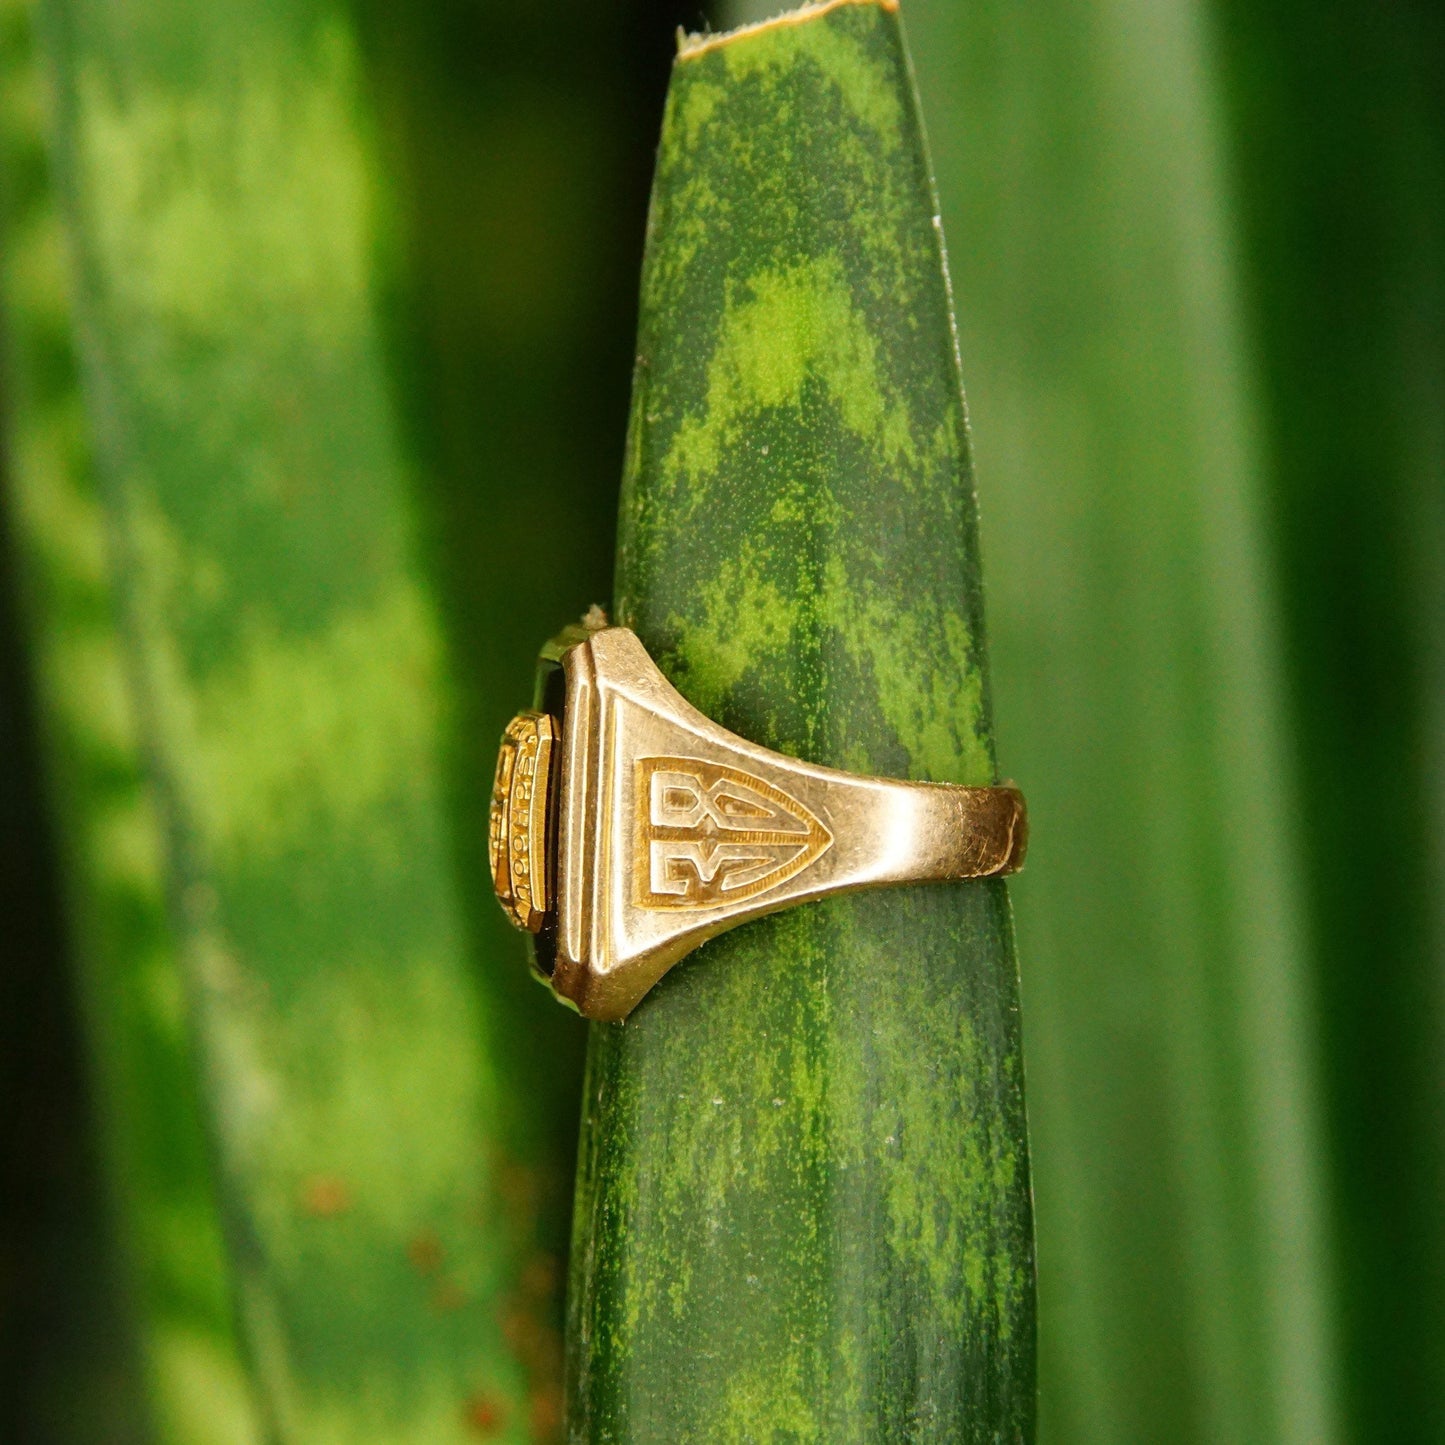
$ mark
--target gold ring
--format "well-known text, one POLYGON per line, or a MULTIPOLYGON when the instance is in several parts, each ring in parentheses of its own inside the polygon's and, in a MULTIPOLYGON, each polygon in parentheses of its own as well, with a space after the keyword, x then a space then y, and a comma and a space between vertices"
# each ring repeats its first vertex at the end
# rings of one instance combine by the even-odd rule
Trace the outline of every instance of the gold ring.
POLYGON ((500 749, 491 803, 489 853, 495 892, 512 922, 533 935, 533 968, 558 997, 591 1019, 625 1019, 662 974, 702 942, 749 919, 832 894, 880 886, 989 877, 1016 872, 1024 860, 1028 830, 1023 795, 1013 786, 977 787, 863 776, 808 763, 755 745, 708 720, 670 685, 635 634, 594 611, 543 649, 536 710, 520 713, 506 729, 500 749))

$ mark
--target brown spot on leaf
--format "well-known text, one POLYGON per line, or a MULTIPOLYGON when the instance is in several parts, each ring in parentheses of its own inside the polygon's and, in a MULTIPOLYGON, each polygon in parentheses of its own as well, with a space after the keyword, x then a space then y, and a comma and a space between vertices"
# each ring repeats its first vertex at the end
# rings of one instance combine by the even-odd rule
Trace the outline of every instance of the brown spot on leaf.
POLYGON ((423 1275, 435 1274, 441 1267, 444 1257, 443 1249, 437 1236, 432 1230, 424 1230, 415 1235, 407 1246, 407 1257, 414 1268, 423 1275))
POLYGON ((560 1387, 555 1386, 548 1388, 539 1388, 533 1391, 529 1404, 529 1419, 530 1429, 535 1441, 548 1442, 558 1438, 562 1421, 562 1396, 560 1387))
POLYGON ((493 1396, 485 1394, 474 1395, 467 1403, 465 1414, 466 1421, 471 1430, 485 1438, 495 1436, 502 1429, 505 1418, 505 1408, 502 1402, 493 1396))
POLYGON ((317 1174, 303 1181, 301 1189, 301 1207, 308 1214, 317 1218, 332 1218, 345 1213, 351 1208, 352 1202, 350 1191, 345 1180, 335 1175, 317 1174))
POLYGON ((533 1300, 540 1302, 550 1299, 558 1282, 559 1268, 557 1259, 550 1254, 539 1253, 531 1256, 521 1274, 520 1283, 523 1293, 533 1300))
POLYGON ((518 1163, 507 1163, 499 1169, 497 1177, 497 1188, 506 1212, 514 1223, 529 1222, 534 1218, 540 1190, 540 1178, 537 1170, 518 1163))
POLYGON ((429 1302, 432 1309, 439 1313, 451 1313, 465 1306, 468 1302, 468 1295, 455 1281, 444 1279, 439 1281, 432 1293, 429 1302))
POLYGON ((503 1338, 517 1359, 528 1371, 534 1380, 555 1378, 560 1375, 561 1343, 559 1334, 534 1314, 524 1308, 513 1308, 500 1320, 503 1338))
POLYGON ((501 1329, 503 1337, 510 1349, 520 1357, 523 1352, 526 1343, 535 1327, 535 1322, 523 1310, 515 1309, 510 1311, 501 1319, 501 1329))

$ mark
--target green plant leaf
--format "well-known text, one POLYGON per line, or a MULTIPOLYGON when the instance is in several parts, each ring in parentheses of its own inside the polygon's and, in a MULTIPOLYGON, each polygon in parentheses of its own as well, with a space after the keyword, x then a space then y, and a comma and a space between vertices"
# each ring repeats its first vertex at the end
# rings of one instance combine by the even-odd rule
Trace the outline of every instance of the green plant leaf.
POLYGON ((1445 11, 1438 6, 1249 5, 1219 0, 1217 27, 1241 205, 1241 249, 1257 332, 1272 464, 1273 551, 1283 602, 1293 732, 1302 776, 1308 887, 1323 1038, 1322 1100, 1329 1120, 1338 1218, 1343 1370, 1352 1438, 1431 1441, 1445 1438, 1445 1240, 1439 1204, 1445 1187, 1440 1061, 1445 1022, 1439 963, 1445 951, 1445 830, 1445 226, 1445 11))
MULTIPOLYGON (((1033 1258, 1012 927, 1004 885, 994 882, 861 895, 789 911, 711 942, 666 977, 625 1024, 593 1027, 586 1087, 569 1327, 572 1433, 588 1440, 1029 1440, 1033 1421, 1033 1258)), ((940 238, 902 37, 891 4, 845 2, 732 38, 684 44, 669 95, 650 223, 629 453, 621 515, 617 607, 688 699, 740 734, 814 761, 897 776, 981 783, 994 780, 967 439, 940 238)))
POLYGON ((243 1330, 269 1434, 284 1442, 437 1442, 555 1436, 560 1385, 558 1197, 567 1177, 549 1104, 507 1073, 522 1039, 558 1039, 560 1019, 541 992, 479 967, 470 895, 486 887, 480 858, 459 878, 456 839, 458 680, 433 574, 422 560, 419 458, 399 419, 383 310, 399 286, 400 231, 384 181, 354 15, 321 5, 54 2, 43 7, 57 84, 56 153, 75 268, 87 407, 123 591, 124 648, 164 825, 161 861, 195 1028, 243 1330))
POLYGON ((1264 529, 1265 443, 1226 178, 1220 83, 1200 5, 1172 0, 1142 6, 1062 2, 1032 9, 919 0, 908 7, 954 261, 984 510, 1003 761, 1028 790, 1034 821, 1034 853, 1017 890, 1039 1222, 1043 1434, 1053 1440, 1326 1441, 1336 1437, 1339 1359, 1313 1003, 1277 601, 1264 529))
MULTIPOLYGON (((75 961, 107 1191, 121 1248, 119 1318, 102 1317, 102 1326, 121 1332, 107 1362, 91 1358, 84 1376, 50 1383, 43 1428, 59 1439, 133 1438, 143 1423, 115 1409, 123 1398, 148 1415, 157 1441, 196 1445, 248 1445, 261 1435, 235 1341, 228 1274, 196 1094, 174 934, 166 915, 162 828, 143 764, 141 736, 128 691, 103 519, 80 394, 62 230, 45 150, 46 93, 28 3, 6 0, 0 7, 0 303, 3 307, 6 512, 15 549, 65 890, 67 936, 75 961), (144 1392, 123 1377, 139 1352, 144 1392)), ((98 1277, 81 1298, 82 1318, 105 1309, 98 1277)), ((51 1313, 52 1328, 63 1336, 68 1324, 51 1313)), ((50 1338, 46 1355, 62 1352, 50 1338)))

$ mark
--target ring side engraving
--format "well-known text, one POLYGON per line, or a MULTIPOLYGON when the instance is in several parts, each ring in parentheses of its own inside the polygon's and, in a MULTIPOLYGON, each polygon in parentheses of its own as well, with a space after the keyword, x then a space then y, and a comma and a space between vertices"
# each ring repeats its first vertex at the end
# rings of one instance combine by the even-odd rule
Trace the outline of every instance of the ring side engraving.
POLYGON ((644 909, 702 909, 758 896, 799 875, 830 847, 834 839, 824 824, 799 800, 748 772, 695 758, 662 756, 637 758, 635 793, 636 843, 633 873, 636 904, 644 909))

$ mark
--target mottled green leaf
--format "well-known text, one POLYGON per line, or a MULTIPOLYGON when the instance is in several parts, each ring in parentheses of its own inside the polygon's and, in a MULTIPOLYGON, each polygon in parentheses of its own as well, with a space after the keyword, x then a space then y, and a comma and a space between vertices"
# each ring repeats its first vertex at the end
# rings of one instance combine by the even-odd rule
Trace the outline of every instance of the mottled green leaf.
MULTIPOLYGON (((594 1026, 589 1057, 569 1329, 572 1431, 588 1441, 1028 1440, 1033 1422, 1033 1258, 1012 927, 1002 883, 885 892, 799 908, 717 939, 672 971, 624 1024, 594 1026)), ((902 38, 891 4, 843 2, 725 40, 687 42, 675 67, 655 182, 619 543, 616 619, 635 628, 686 697, 741 734, 813 761, 899 776, 986 784, 994 779, 968 445, 939 229, 902 38)))
MULTIPOLYGON (((167 918, 162 829, 154 791, 144 776, 142 738, 128 688, 103 518, 80 394, 62 228, 45 153, 46 86, 36 53, 30 7, 21 0, 0 4, 0 301, 3 305, 6 506, 19 569, 65 889, 68 933, 89 1046, 91 1084, 115 1233, 124 1247, 118 1273, 125 1291, 113 1361, 125 1371, 138 1347, 156 1440, 191 1445, 250 1445, 261 1437, 234 1337, 230 1287, 197 1101, 174 931, 167 918)), ((52 1383, 47 1420, 32 1426, 64 1439, 130 1438, 135 1423, 98 1410, 107 1381, 94 1376, 52 1383)), ((104 1278, 96 1277, 88 1298, 70 1302, 86 1314, 104 1310, 104 1278)), ((68 1324, 51 1313, 52 1329, 63 1336, 68 1324)))
POLYGON ((56 150, 74 253, 87 406, 124 595, 125 650, 166 833, 157 871, 171 902, 201 1066, 243 1330, 270 1436, 310 1444, 549 1438, 555 1434, 560 1371, 556 1218, 566 1132, 504 1068, 523 1038, 557 1041, 556 1016, 539 990, 521 992, 478 956, 470 897, 484 887, 484 863, 456 843, 456 666, 420 540, 418 458, 399 421, 384 306, 395 290, 402 246, 385 182, 354 16, 316 3, 110 4, 57 0, 43 7, 58 85, 56 150))

